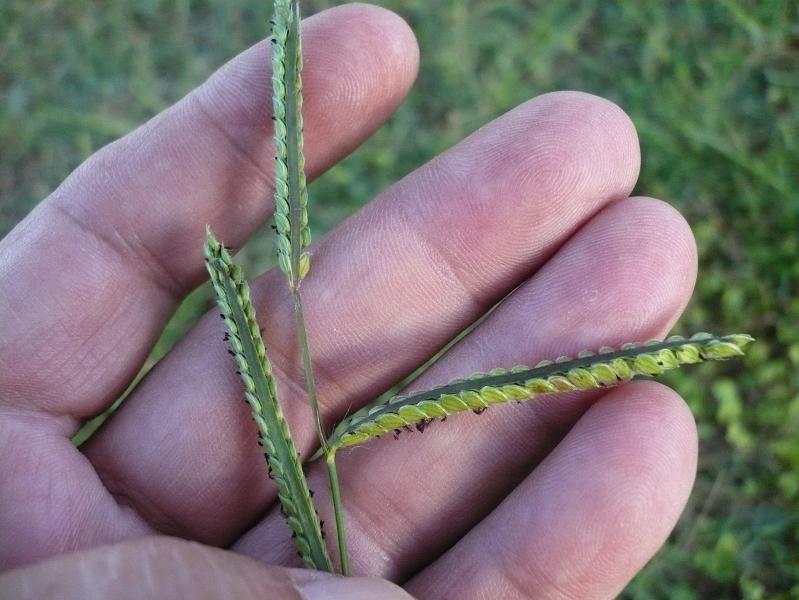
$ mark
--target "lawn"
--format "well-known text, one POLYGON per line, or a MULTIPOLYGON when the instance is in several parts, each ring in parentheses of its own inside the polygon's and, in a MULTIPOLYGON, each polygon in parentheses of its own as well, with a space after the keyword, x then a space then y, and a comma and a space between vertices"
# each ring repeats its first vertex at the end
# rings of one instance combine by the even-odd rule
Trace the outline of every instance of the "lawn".
MULTIPOLYGON (((615 1, 384 0, 381 4, 403 15, 417 32, 422 52, 421 74, 413 93, 388 124, 361 149, 310 187, 316 236, 356 210, 380 190, 491 119, 532 96, 557 89, 578 89, 606 96, 621 105, 637 124, 644 152, 638 192, 672 201, 691 223, 700 248, 700 273, 694 299, 677 331, 750 332, 759 340, 743 363, 704 366, 668 378, 690 403, 699 424, 701 451, 698 479, 691 501, 669 543, 625 591, 626 598, 799 598, 799 185, 799 4, 792 0, 659 2, 615 1)), ((3 0, 0 11, 0 238, 89 154, 180 98, 231 56, 267 34, 271 3, 239 0, 105 2, 91 10, 83 2, 3 0)), ((158 357, 210 303, 204 288, 190 296, 158 345, 158 357)), ((258 242, 244 252, 250 274, 271 264, 272 242, 258 242)), ((334 3, 308 0, 303 12, 312 13, 334 3)))

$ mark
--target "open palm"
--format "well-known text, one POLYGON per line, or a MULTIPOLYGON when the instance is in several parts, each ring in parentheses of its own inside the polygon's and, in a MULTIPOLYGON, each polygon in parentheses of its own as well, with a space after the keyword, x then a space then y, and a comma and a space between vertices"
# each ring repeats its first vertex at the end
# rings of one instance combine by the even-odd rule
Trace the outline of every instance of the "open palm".
MULTIPOLYGON (((158 597, 159 586, 171 586, 185 597, 249 597, 236 586, 265 585, 277 599, 311 575, 264 567, 241 554, 271 565, 300 566, 269 481, 216 310, 204 318, 143 380, 105 426, 79 451, 69 442, 83 420, 103 410, 129 385, 182 297, 204 280, 203 245, 206 223, 234 248, 240 248, 271 213, 272 163, 269 43, 264 42, 241 54, 171 109, 89 159, 0 243, 0 565, 8 569, 62 554, 58 559, 5 574, 0 583, 34 597, 47 582, 80 591, 88 571, 95 590, 130 580, 129 598, 158 597), (235 552, 231 553, 163 538, 131 541, 94 551, 74 552, 160 533, 235 552)), ((565 92, 541 96, 517 107, 403 179, 311 248, 314 266, 302 289, 324 420, 330 425, 398 382, 504 297, 504 302, 413 385, 426 387, 479 370, 527 363, 602 345, 661 336, 673 325, 692 293, 696 260, 692 233, 679 214, 662 201, 630 197, 641 162, 634 127, 619 107, 592 95, 565 92)), ((395 581, 418 598, 607 598, 616 594, 666 539, 688 497, 697 461, 693 417, 675 393, 655 383, 640 382, 609 391, 558 395, 465 417, 338 454, 353 572, 395 581)), ((418 51, 412 34, 400 18, 379 8, 351 5, 324 12, 304 22, 306 154, 309 177, 315 177, 353 150, 388 117, 405 96, 417 71, 418 51)), ((289 295, 282 273, 269 272, 252 282, 254 299, 278 378, 281 401, 304 459, 314 454, 316 438, 304 394, 289 295)), ((307 466, 321 516, 331 523, 323 467, 307 466)), ((313 579, 324 586, 359 585, 313 579)), ((403 592, 386 587, 386 599, 403 592)))

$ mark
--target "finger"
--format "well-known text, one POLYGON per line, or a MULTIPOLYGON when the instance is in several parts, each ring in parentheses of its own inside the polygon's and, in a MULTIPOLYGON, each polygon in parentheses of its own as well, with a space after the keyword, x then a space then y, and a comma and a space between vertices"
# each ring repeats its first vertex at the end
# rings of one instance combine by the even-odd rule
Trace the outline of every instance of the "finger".
MULTIPOLYGON (((397 442, 389 436, 339 454, 339 471, 347 516, 346 522, 354 572, 375 574, 400 582, 434 559, 483 518, 543 458, 599 394, 557 394, 518 405, 498 406, 480 415, 455 415, 444 423, 432 423, 423 435, 403 432, 397 442)), ((688 300, 694 283, 696 254, 690 230, 675 209, 655 199, 632 198, 607 207, 572 238, 532 279, 516 290, 480 326, 458 344, 412 387, 421 390, 478 371, 540 361, 597 347, 660 336, 671 327, 688 300)), ((280 514, 274 512, 235 545, 240 551, 274 564, 293 564, 291 555, 274 540, 282 538, 280 514)), ((314 465, 309 474, 321 509, 330 505, 324 492, 326 475, 320 465, 314 465)), ((323 518, 332 523, 327 510, 323 518)))
MULTIPOLYGON (((240 246, 270 214, 273 167, 269 41, 264 41, 232 60, 196 91, 134 132, 92 156, 0 243, 0 275, 4 282, 0 294, 0 344, 0 401, 81 418, 98 412, 121 393, 135 375, 181 297, 205 278, 202 254, 206 223, 211 223, 228 245, 240 246)), ((412 33, 402 20, 388 11, 363 5, 349 5, 321 13, 305 22, 305 126, 308 172, 312 178, 350 152, 390 115, 405 95, 415 75, 418 52, 412 33)))
MULTIPOLYGON (((630 192, 638 170, 637 139, 630 121, 616 105, 586 94, 564 93, 543 96, 516 108, 397 184, 313 248, 313 269, 303 285, 308 332, 321 402, 328 422, 372 399, 420 364, 538 268, 582 224, 601 207, 630 192)), ((86 450, 112 490, 163 530, 218 544, 228 544, 274 500, 274 489, 263 475, 263 459, 253 441, 255 433, 232 364, 222 341, 223 329, 217 314, 211 314, 157 367, 86 450)), ((256 281, 252 289, 278 379, 280 397, 299 448, 306 457, 314 450, 315 434, 302 388, 291 302, 280 273, 271 273, 256 281)))
POLYGON ((141 600, 169 598, 191 598, 195 600, 258 600, 266 598, 273 600, 294 600, 300 598, 310 600, 412 600, 409 595, 396 586, 385 581, 365 578, 341 578, 322 573, 269 567, 240 555, 176 539, 151 537, 66 555, 0 575, 0 588, 6 597, 21 600, 43 600, 56 597, 62 600, 89 600, 96 599, 141 600))
POLYGON ((691 412, 674 391, 652 382, 637 382, 610 392, 591 408, 545 461, 508 496, 492 513, 442 557, 411 580, 405 587, 420 597, 465 600, 483 598, 575 598, 594 600, 614 598, 664 543, 684 507, 694 481, 697 457, 697 432, 691 412))

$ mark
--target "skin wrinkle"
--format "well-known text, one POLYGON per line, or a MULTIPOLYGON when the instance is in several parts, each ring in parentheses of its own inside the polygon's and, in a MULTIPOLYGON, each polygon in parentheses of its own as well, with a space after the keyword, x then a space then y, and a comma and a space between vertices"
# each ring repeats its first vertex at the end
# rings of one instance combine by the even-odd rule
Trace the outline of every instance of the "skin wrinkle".
POLYGON ((460 273, 457 264, 448 252, 446 243, 440 243, 437 235, 432 235, 416 223, 410 213, 407 205, 396 203, 396 211, 393 215, 395 222, 398 218, 406 227, 404 231, 412 237, 412 241, 403 238, 403 244, 413 245, 417 242, 422 246, 427 265, 431 267, 435 266, 437 271, 433 280, 439 282, 446 282, 445 289, 451 287, 450 284, 454 283, 457 290, 455 294, 466 300, 460 311, 470 316, 463 320, 472 320, 490 305, 486 294, 479 294, 479 289, 467 283, 468 279, 460 273))
MULTIPOLYGON (((124 145, 102 148, 84 171, 91 172, 92 161, 113 164, 107 170, 112 174, 105 185, 99 185, 86 177, 86 185, 64 186, 59 197, 82 198, 74 206, 84 214, 83 220, 93 223, 93 227, 108 240, 118 238, 125 249, 121 253, 127 260, 122 263, 128 268, 142 260, 153 272, 152 278, 175 282, 172 292, 173 302, 194 286, 176 260, 173 267, 167 267, 160 258, 152 257, 170 256, 170 251, 184 250, 174 244, 177 236, 156 234, 169 233, 169 222, 175 215, 196 208, 187 206, 187 202, 202 204, 200 200, 181 193, 181 181, 174 177, 178 167, 199 183, 210 178, 198 157, 209 153, 215 145, 202 138, 210 133, 193 126, 197 115, 188 109, 188 100, 184 100, 156 118, 156 124, 143 127, 121 141, 124 145), (152 201, 147 204, 125 202, 131 191, 137 189, 150 196, 152 201), (160 175, 164 179, 164 189, 160 191, 147 184, 160 175), (145 165, 150 177, 144 179, 131 169, 145 165), (167 154, 157 165, 152 165, 152 154, 167 154), (127 159, 121 163, 114 160, 115 154, 126 151, 127 159), (153 222, 154 226, 142 235, 141 222, 153 222), (98 210, 96 205, 87 203, 84 198, 99 202, 104 210, 98 210), (113 218, 103 217, 110 207, 114 209, 113 218), (175 134, 166 137, 162 129, 175 134), (192 131, 193 135, 187 138, 186 130, 192 131), (121 234, 122 230, 130 233, 126 236, 121 234)), ((217 152, 218 164, 224 164, 223 158, 230 158, 217 152)))
MULTIPOLYGON (((18 503, 15 520, 5 522, 5 536, 18 541, 13 548, 5 548, 0 555, 0 562, 7 566, 42 557, 31 552, 30 548, 38 540, 49 543, 54 551, 64 552, 74 548, 74 542, 80 534, 83 539, 80 546, 92 541, 86 540, 87 536, 95 543, 104 536, 108 539, 118 539, 118 528, 128 526, 132 530, 138 529, 126 515, 115 515, 111 527, 106 515, 95 510, 105 499, 107 491, 98 484, 85 458, 77 454, 71 455, 71 460, 54 463, 53 458, 72 449, 70 441, 52 433, 30 430, 20 437, 33 447, 17 460, 18 477, 13 474, 3 487, 8 507, 18 503), (30 483, 26 496, 21 496, 19 490, 7 483, 22 480, 31 472, 39 473, 40 477, 30 483), (74 521, 63 522, 58 515, 74 508, 85 511, 88 516, 74 521), (13 549, 14 553, 9 565, 9 552, 13 549)), ((15 449, 23 444, 14 444, 15 449)))
MULTIPOLYGON (((257 177, 256 181, 257 187, 263 190, 264 196, 268 196, 267 191, 272 189, 274 185, 274 169, 266 170, 256 158, 229 132, 221 121, 215 117, 213 111, 206 106, 202 94, 196 91, 187 97, 187 102, 196 109, 197 114, 219 134, 230 149, 240 158, 242 163, 254 172, 257 177)), ((272 132, 268 132, 266 139, 270 139, 272 132)), ((270 150, 274 145, 269 145, 270 150)))
MULTIPOLYGON (((575 221, 574 231, 586 222, 607 201, 613 201, 626 196, 633 187, 639 168, 637 136, 629 119, 616 105, 604 100, 596 101, 587 95, 576 94, 565 100, 562 93, 543 96, 522 105, 499 118, 491 129, 483 128, 479 131, 488 139, 478 142, 471 137, 457 147, 458 155, 448 150, 446 166, 463 175, 461 182, 455 183, 451 176, 449 185, 462 186, 470 192, 461 194, 464 198, 479 198, 465 205, 472 212, 488 211, 484 223, 484 238, 503 241, 500 247, 502 260, 507 262, 518 261, 520 266, 527 266, 521 258, 530 255, 529 241, 513 232, 525 233, 531 226, 543 231, 545 241, 534 242, 541 249, 553 239, 545 234, 553 228, 540 225, 552 221, 575 221), (617 136, 626 140, 631 149, 623 154, 636 156, 624 168, 607 171, 607 177, 595 170, 598 156, 603 164, 609 158, 605 140, 615 136, 596 127, 596 118, 589 115, 613 115, 600 122, 614 119, 621 123, 620 129, 632 134, 617 136), (536 213, 515 211, 512 204, 503 210, 501 205, 496 206, 496 198, 518 197, 520 189, 528 191, 522 198, 528 204, 536 204, 536 213), (559 200, 585 193, 592 181, 604 182, 588 203, 565 203, 559 200), (475 181, 487 181, 499 186, 497 193, 481 193, 473 186, 475 181), (532 131, 536 143, 530 152, 526 144, 513 144, 514 136, 527 137, 527 131, 532 131), (578 138, 595 142, 578 146, 578 157, 574 156, 574 147, 564 143, 564 139, 578 138), (494 210, 507 212, 513 215, 509 220, 494 214, 494 210), (498 132, 506 122, 510 127, 510 132, 498 132), (479 165, 479 172, 475 174, 474 164, 479 165), (547 197, 547 202, 533 202, 547 197), (529 223, 523 218, 530 215, 529 223)), ((461 250, 451 250, 453 264, 468 266, 475 264, 474 239, 461 250)), ((473 267, 468 273, 480 279, 486 288, 491 286, 490 278, 483 276, 483 268, 473 267)), ((442 172, 448 169, 437 167, 442 163, 437 159, 420 171, 442 172)), ((430 211, 422 208, 417 221, 422 224, 436 221, 425 218, 430 211)), ((491 252, 496 255, 498 249, 492 245, 491 252)), ((449 239, 448 250, 453 247, 449 239)))
MULTIPOLYGON (((494 561, 495 566, 492 570, 493 576, 498 579, 507 584, 509 588, 517 593, 514 597, 521 598, 526 598, 528 589, 524 586, 530 583, 525 578, 521 570, 515 569, 502 569, 502 565, 494 561)), ((554 578, 548 577, 548 572, 543 572, 539 574, 545 583, 542 586, 540 582, 536 582, 536 586, 539 590, 543 587, 548 593, 539 597, 541 598, 555 598, 561 600, 582 600, 588 597, 579 593, 575 594, 560 585, 560 583, 554 578)), ((486 586, 486 595, 490 594, 494 589, 493 585, 490 587, 486 586)), ((489 556, 501 556, 501 554, 486 553, 489 556)), ((513 596, 508 595, 504 595, 505 599, 513 596)))
POLYGON ((152 534, 161 533, 171 535, 186 533, 176 520, 171 519, 150 502, 146 496, 136 495, 135 487, 127 485, 114 476, 113 472, 100 465, 94 465, 97 475, 120 509, 129 509, 146 523, 152 534))
MULTIPOLYGON (((73 382, 75 383, 74 389, 79 392, 93 387, 107 372, 111 371, 117 358, 114 347, 97 344, 94 345, 90 342, 101 336, 103 331, 98 327, 85 343, 81 343, 75 346, 72 357, 77 366, 62 379, 66 389, 70 389, 73 382), (87 369, 91 376, 83 375, 79 368, 87 363, 104 365, 93 371, 87 369)), ((84 411, 72 415, 76 420, 76 427, 72 434, 76 433, 83 419, 95 417, 104 407, 100 410, 84 411)), ((126 390, 121 386, 115 390, 110 391, 106 398, 105 405, 109 405, 126 390)), ((125 308, 122 304, 115 306, 115 314, 108 318, 107 322, 114 323, 120 321, 120 317, 124 312, 125 308)), ((60 412, 58 406, 47 406, 41 408, 56 417, 65 412, 62 406, 60 412)), ((125 333, 132 333, 135 325, 131 324, 121 330, 117 330, 117 336, 120 340, 125 338, 125 333)), ((129 367, 133 372, 137 372, 141 365, 136 365, 129 367)), ((119 365, 119 370, 123 370, 126 365, 119 365)))
MULTIPOLYGON (((146 495, 130 493, 136 490, 135 479, 127 481, 114 478, 119 472, 114 466, 95 461, 98 474, 120 505, 133 507, 155 531, 175 535, 187 536, 203 541, 210 535, 201 531, 194 531, 190 523, 186 523, 184 518, 173 516, 163 510, 146 495)), ((234 420, 245 428, 247 432, 234 438, 253 442, 245 446, 248 454, 254 457, 252 476, 258 487, 274 491, 274 483, 264 478, 265 469, 261 451, 254 443, 257 438, 257 431, 247 410, 242 408, 234 420)), ((226 467, 222 464, 205 461, 209 479, 225 481, 226 467)), ((211 422, 206 420, 203 429, 209 433, 199 438, 214 441, 213 433, 220 427, 225 427, 225 423, 216 421, 211 422)), ((296 402, 284 403, 287 421, 292 422, 292 414, 296 412, 296 402)), ((192 492, 193 495, 207 495, 210 502, 216 501, 213 495, 209 495, 204 488, 192 492)), ((213 447, 206 447, 209 461, 219 454, 213 447)), ((279 374, 279 369, 275 368, 280 387, 288 381, 279 374)), ((244 486, 245 493, 250 495, 253 491, 244 486)), ((221 360, 230 361, 226 352, 221 360)), ((235 534, 229 533, 229 540, 234 539, 235 534)), ((221 524, 217 527, 228 529, 227 525, 221 524)), ((231 372, 235 368, 232 361, 230 365, 231 372)), ((234 385, 239 384, 236 378, 234 385)), ((186 469, 193 468, 187 465, 186 469)), ((226 485, 228 490, 233 489, 226 485)), ((169 440, 164 441, 169 444, 169 440)))
MULTIPOLYGON (((1 402, 17 405, 29 411, 43 411, 55 418, 65 413, 77 419, 93 416, 102 410, 96 405, 80 408, 80 398, 100 380, 112 364, 106 358, 116 356, 114 352, 115 346, 94 343, 102 332, 111 330, 114 340, 126 340, 128 332, 134 334, 138 331, 131 322, 125 327, 125 319, 120 318, 142 292, 125 284, 112 292, 122 300, 108 305, 103 313, 96 312, 92 315, 94 323, 90 323, 88 327, 78 327, 73 320, 59 320, 41 334, 28 336, 29 345, 39 341, 31 361, 32 367, 20 369, 17 364, 2 384, 6 391, 1 402), (59 375, 63 383, 55 399, 50 400, 47 395, 47 376, 59 375), (38 404, 27 404, 18 402, 23 393, 40 398, 38 404), (60 337, 70 339, 69 352, 65 352, 57 343, 60 337), (70 362, 78 365, 100 363, 101 367, 93 369, 75 368, 70 362), (78 398, 74 406, 67 404, 66 398, 78 398), (122 328, 110 325, 122 322, 122 328)), ((108 391, 107 396, 102 399, 102 408, 124 391, 124 385, 108 391)), ((93 278, 82 284, 89 294, 93 278)), ((131 375, 138 371, 139 365, 128 365, 131 375)), ((42 300, 46 304, 58 302, 58 298, 46 298, 42 300)), ((69 435, 74 434, 79 424, 75 421, 69 435)), ((76 297, 72 304, 82 305, 82 298, 76 297)), ((71 312, 69 306, 58 306, 62 311, 71 312)), ((146 291, 154 291, 153 286, 147 285, 146 291)), ((153 342, 157 337, 157 332, 152 332, 153 342)))
POLYGON ((90 226, 69 208, 70 203, 66 201, 58 201, 65 196, 58 195, 54 197, 52 202, 45 203, 43 208, 54 210, 69 221, 85 235, 95 240, 119 258, 119 262, 124 265, 133 265, 137 267, 141 264, 145 267, 135 273, 154 287, 166 294, 170 301, 174 302, 181 297, 184 291, 162 261, 157 259, 144 245, 138 244, 145 252, 137 252, 129 241, 111 224, 112 235, 108 235, 100 230, 90 226))

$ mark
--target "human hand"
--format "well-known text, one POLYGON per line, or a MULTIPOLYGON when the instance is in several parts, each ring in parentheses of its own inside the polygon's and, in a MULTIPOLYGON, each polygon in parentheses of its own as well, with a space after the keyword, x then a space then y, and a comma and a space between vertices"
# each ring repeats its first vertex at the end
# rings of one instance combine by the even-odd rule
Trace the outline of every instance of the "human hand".
MULTIPOLYGON (((233 572, 264 587, 319 576, 265 567, 236 554, 163 538, 125 542, 111 548, 71 554, 77 550, 160 533, 191 539, 281 566, 299 565, 256 444, 255 431, 222 339, 223 325, 213 310, 141 382, 114 416, 79 452, 69 441, 84 419, 101 411, 129 385, 180 299, 205 278, 202 250, 206 223, 227 243, 239 249, 270 213, 272 166, 268 43, 262 43, 238 57, 177 105, 89 159, 0 243, 0 438, 1 442, 0 564, 10 568, 60 554, 60 558, 2 576, 0 588, 20 585, 29 598, 73 575, 81 598, 104 582, 114 591, 125 581, 142 582, 132 595, 175 585, 175 595, 235 593, 233 572)), ((308 330, 326 423, 333 423, 401 379, 502 298, 510 296, 415 384, 424 387, 479 370, 540 360, 597 346, 662 335, 673 325, 692 292, 696 258, 691 232, 677 212, 658 200, 630 197, 640 161, 634 128, 622 111, 608 101, 575 92, 538 97, 499 118, 391 188, 313 247, 313 270, 303 285, 308 330)), ((433 425, 434 431, 374 442, 338 455, 353 571, 397 581, 418 598, 612 597, 663 543, 687 499, 696 466, 696 432, 690 412, 673 392, 655 383, 637 382, 608 392, 559 395, 433 425)), ((347 6, 322 13, 305 22, 306 156, 311 178, 338 161, 376 129, 404 97, 417 71, 417 49, 411 33, 400 19, 378 8, 347 6)), ((278 377, 282 404, 304 458, 314 453, 315 436, 303 389, 290 303, 282 273, 267 273, 253 282, 254 299, 278 377)), ((329 514, 324 469, 312 464, 308 470, 320 512, 329 514)))

